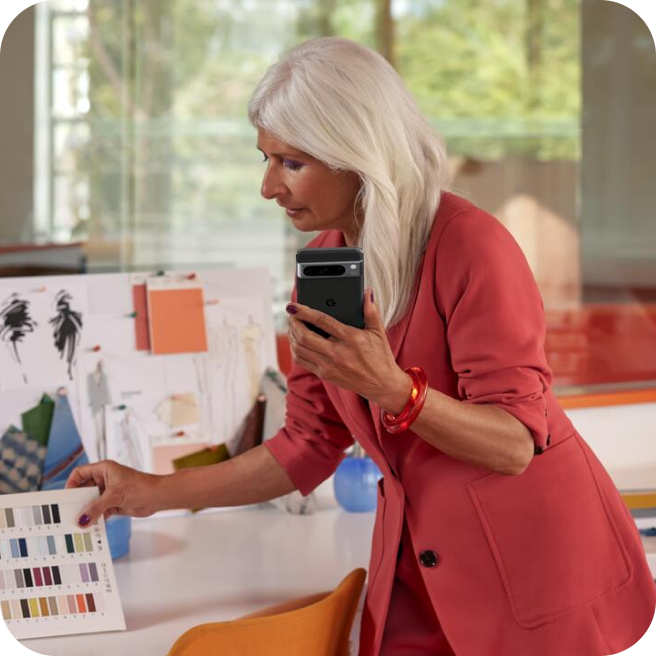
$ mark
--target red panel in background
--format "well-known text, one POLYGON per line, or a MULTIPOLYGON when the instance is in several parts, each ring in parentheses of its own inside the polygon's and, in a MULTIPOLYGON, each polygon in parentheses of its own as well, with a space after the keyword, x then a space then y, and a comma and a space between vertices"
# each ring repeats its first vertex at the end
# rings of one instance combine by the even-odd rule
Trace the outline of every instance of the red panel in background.
POLYGON ((589 304, 578 310, 559 311, 551 310, 546 312, 547 330, 545 347, 549 364, 554 372, 554 387, 580 386, 634 382, 656 381, 656 304, 589 304))
MULTIPOLYGON (((548 362, 554 373, 553 387, 581 386, 646 381, 656 381, 656 304, 589 304, 578 310, 557 311, 551 310, 546 312, 547 332, 545 344, 548 362)), ((276 334, 279 367, 282 374, 288 375, 292 361, 287 334, 276 334)))
POLYGON ((133 306, 136 313, 135 322, 135 331, 136 349, 150 351, 150 339, 148 321, 147 297, 146 284, 132 285, 133 306))

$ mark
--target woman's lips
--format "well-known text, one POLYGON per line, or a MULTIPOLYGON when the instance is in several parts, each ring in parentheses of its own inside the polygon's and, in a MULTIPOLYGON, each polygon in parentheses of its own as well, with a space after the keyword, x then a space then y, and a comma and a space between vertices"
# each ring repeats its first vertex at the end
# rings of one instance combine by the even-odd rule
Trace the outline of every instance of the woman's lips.
POLYGON ((300 208, 296 209, 286 208, 286 212, 289 217, 293 218, 299 215, 304 209, 305 208, 300 208))

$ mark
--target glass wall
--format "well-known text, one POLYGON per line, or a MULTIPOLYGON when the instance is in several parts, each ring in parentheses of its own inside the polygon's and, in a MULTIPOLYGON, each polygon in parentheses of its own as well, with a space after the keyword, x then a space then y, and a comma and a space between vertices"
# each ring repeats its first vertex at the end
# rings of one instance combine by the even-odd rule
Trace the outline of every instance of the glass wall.
POLYGON ((37 5, 37 69, 46 70, 38 96, 49 127, 36 135, 48 164, 37 166, 35 235, 57 240, 85 240, 90 271, 171 267, 268 266, 274 283, 277 329, 286 331, 284 307, 293 285, 295 251, 316 235, 297 232, 278 206, 259 195, 263 167, 245 105, 256 83, 278 53, 311 36, 339 34, 377 48, 396 67, 427 116, 446 138, 452 179, 457 191, 495 215, 510 229, 524 251, 540 287, 548 320, 547 353, 560 392, 653 385, 656 380, 656 121, 656 58, 653 39, 644 23, 624 6, 599 0, 167 0, 52 0, 37 5))

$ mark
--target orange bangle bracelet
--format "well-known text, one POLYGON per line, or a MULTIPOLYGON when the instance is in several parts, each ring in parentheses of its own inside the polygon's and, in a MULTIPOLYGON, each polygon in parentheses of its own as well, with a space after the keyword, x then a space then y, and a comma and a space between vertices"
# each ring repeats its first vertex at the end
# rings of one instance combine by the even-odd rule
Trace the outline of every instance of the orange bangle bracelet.
POLYGON ((428 388, 428 383, 425 371, 420 367, 416 366, 403 370, 411 376, 413 383, 413 387, 409 398, 404 408, 400 414, 394 415, 381 408, 381 422, 386 430, 390 433, 396 434, 406 430, 416 418, 419 414, 426 400, 428 388))

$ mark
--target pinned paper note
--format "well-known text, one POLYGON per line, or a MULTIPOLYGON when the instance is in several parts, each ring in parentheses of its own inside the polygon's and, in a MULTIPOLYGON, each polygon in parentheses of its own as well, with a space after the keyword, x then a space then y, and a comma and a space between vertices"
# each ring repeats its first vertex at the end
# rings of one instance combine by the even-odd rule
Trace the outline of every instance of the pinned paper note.
POLYGON ((173 395, 160 403, 155 409, 155 413, 161 421, 172 427, 178 427, 198 423, 199 419, 199 413, 196 398, 193 393, 173 395))
POLYGON ((193 353, 207 351, 207 343, 203 289, 196 281, 173 280, 165 277, 152 277, 147 283, 151 351, 156 354, 193 353))
POLYGON ((152 461, 152 473, 162 475, 173 473, 175 471, 173 462, 179 459, 199 451, 211 447, 207 442, 189 441, 184 440, 179 444, 162 444, 153 446, 151 455, 152 461))

